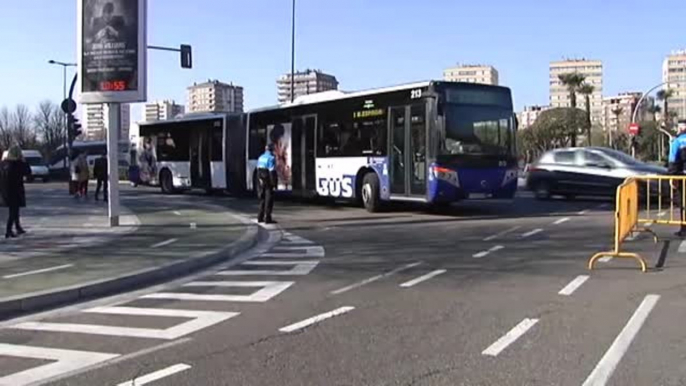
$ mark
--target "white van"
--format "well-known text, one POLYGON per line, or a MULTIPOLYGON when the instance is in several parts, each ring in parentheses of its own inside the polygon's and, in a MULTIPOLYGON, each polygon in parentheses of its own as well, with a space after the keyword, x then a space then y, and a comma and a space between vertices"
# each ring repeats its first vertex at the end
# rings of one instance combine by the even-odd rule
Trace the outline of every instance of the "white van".
MULTIPOLYGON (((44 182, 48 182, 49 178, 49 170, 47 164, 43 158, 41 153, 36 150, 22 150, 22 154, 25 160, 29 164, 31 171, 31 175, 26 177, 27 182, 31 182, 36 179, 40 179, 44 182)), ((7 150, 3 154, 3 159, 7 156, 7 150)))

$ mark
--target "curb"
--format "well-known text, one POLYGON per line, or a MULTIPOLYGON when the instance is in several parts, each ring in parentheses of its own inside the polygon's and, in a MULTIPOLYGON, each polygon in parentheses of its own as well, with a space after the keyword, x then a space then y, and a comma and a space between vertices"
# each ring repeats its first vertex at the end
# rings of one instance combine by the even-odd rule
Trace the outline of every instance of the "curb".
POLYGON ((261 238, 265 237, 266 231, 261 227, 256 226, 238 215, 234 215, 246 226, 247 230, 240 238, 219 251, 215 252, 204 252, 183 261, 175 262, 159 267, 145 269, 110 278, 93 281, 70 286, 0 299, 0 322, 27 314, 51 309, 70 304, 118 294, 169 281, 229 260, 255 246, 261 238))

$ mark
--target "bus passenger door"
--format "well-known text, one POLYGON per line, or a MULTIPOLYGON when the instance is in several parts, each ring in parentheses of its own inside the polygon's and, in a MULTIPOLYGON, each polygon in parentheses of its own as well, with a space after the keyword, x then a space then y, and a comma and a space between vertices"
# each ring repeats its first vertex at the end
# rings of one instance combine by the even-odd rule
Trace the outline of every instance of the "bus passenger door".
POLYGON ((292 163, 291 167, 292 181, 292 186, 293 192, 301 193, 303 186, 302 180, 303 160, 303 119, 300 117, 295 117, 292 121, 291 141, 292 163))
POLYGON ((206 189, 211 187, 210 170, 210 145, 209 130, 198 130, 191 133, 190 138, 190 163, 191 185, 193 187, 206 189))
POLYGON ((390 119, 391 130, 390 143, 390 162, 391 194, 397 196, 414 196, 422 199, 426 194, 426 153, 427 149, 426 110, 425 104, 414 105, 391 108, 390 119))
POLYGON ((391 195, 406 195, 406 152, 405 150, 407 129, 406 106, 394 107, 390 109, 390 118, 389 122, 390 128, 390 141, 389 160, 391 195))
POLYGON ((315 150, 315 140, 317 123, 317 119, 316 115, 305 117, 304 132, 304 181, 305 181, 304 185, 307 192, 314 195, 316 190, 316 173, 315 150))

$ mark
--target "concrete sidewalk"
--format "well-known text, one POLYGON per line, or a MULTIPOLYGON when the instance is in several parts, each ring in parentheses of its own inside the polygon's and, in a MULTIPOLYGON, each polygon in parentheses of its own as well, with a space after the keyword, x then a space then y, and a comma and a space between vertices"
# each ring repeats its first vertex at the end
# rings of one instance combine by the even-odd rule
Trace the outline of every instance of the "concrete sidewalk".
MULTIPOLYGON (((169 202, 153 198, 137 197, 134 190, 124 190, 122 196, 125 208, 121 227, 109 228, 106 203, 89 200, 76 200, 62 191, 43 186, 28 185, 28 206, 22 213, 22 223, 29 233, 17 239, 1 240, 0 245, 0 320, 73 302, 133 289, 176 277, 227 259, 253 246, 258 239, 258 227, 221 207, 199 207, 187 202, 169 202)), ((7 213, 2 213, 0 220, 5 220, 7 213)))

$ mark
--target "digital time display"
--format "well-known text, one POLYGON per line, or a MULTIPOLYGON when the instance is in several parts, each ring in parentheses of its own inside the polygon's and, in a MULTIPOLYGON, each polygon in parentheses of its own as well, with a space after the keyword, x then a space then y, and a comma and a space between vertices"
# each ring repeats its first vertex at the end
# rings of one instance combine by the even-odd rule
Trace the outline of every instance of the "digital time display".
POLYGON ((110 81, 101 81, 100 84, 100 91, 125 91, 126 89, 126 81, 120 80, 114 80, 110 81))

